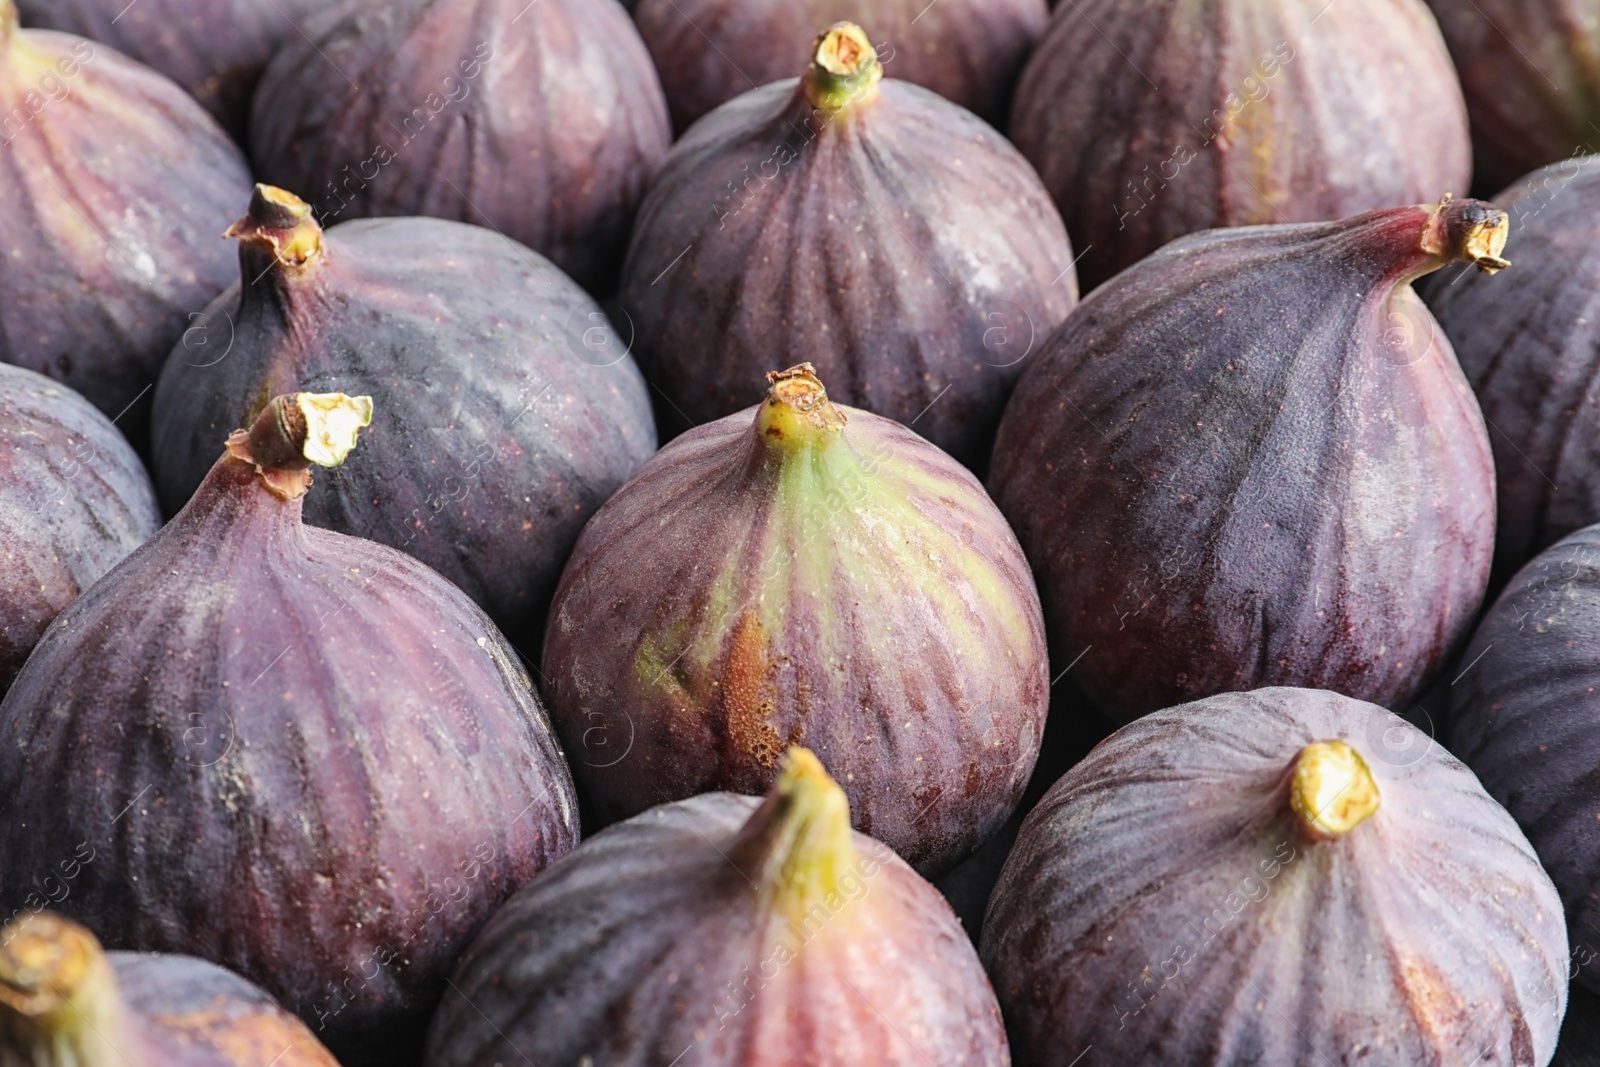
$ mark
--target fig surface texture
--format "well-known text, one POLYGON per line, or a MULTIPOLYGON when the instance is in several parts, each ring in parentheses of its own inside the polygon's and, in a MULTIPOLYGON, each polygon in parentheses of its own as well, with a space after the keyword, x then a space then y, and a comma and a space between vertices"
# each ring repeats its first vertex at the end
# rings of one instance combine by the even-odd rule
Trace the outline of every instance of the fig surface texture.
POLYGON ((771 786, 784 748, 801 743, 814 751, 848 794, 857 828, 887 843, 921 871, 938 871, 976 850, 1011 814, 1036 760, 1048 708, 1049 682, 1040 609, 1025 559, 1001 516, 970 472, 896 422, 831 403, 809 364, 771 375, 770 397, 760 406, 693 430, 663 448, 600 510, 581 535, 552 604, 543 657, 544 690, 580 784, 604 822, 632 816, 662 802, 715 790, 759 793, 771 786))
POLYGON ((1065 1067, 1088 1048, 1107 1063, 1398 1067, 1469 1063, 1543 1067, 1552 1055, 1566 1002, 1566 938, 1559 899, 1522 832, 1465 767, 1414 726, 1376 706, 1323 691, 1273 687, 1246 694, 1225 694, 1151 714, 1119 731, 1060 779, 1026 820, 987 910, 981 953, 1007 1017, 1018 1060, 1034 1067, 1065 1067))
POLYGON ((1387 706, 1415 697, 1470 625, 1485 593, 1494 539, 1494 473, 1483 418, 1441 331, 1408 282, 1459 257, 1496 270, 1508 220, 1491 206, 1471 200, 1372 212, 1337 222, 1210 231, 1174 242, 1091 295, 1031 360, 999 428, 990 485, 1035 569, 1056 655, 1088 694, 1118 720, 1220 692, 1287 684, 1329 689, 1387 706))

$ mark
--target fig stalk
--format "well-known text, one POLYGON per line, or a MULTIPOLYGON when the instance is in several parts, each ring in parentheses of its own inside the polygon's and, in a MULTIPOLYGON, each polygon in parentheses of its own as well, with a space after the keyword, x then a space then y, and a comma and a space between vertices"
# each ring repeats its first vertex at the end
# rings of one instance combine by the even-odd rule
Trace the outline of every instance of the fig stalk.
POLYGON ((313 216, 310 205, 294 194, 278 187, 258 183, 255 187, 246 216, 233 223, 225 233, 225 237, 240 240, 243 246, 261 248, 270 251, 275 262, 290 267, 302 267, 322 254, 322 229, 313 216))
POLYGON ((230 457, 254 465, 264 484, 283 500, 303 497, 312 484, 310 469, 313 464, 330 468, 340 466, 355 447, 359 431, 371 423, 373 406, 371 396, 350 397, 340 393, 324 394, 296 393, 276 397, 268 403, 249 430, 236 430, 226 442, 230 457))
POLYGON ((816 904, 841 891, 841 877, 857 863, 847 798, 811 751, 797 746, 789 748, 774 789, 737 836, 729 857, 755 886, 768 907, 794 917, 804 916, 816 904))
MULTIPOLYGON (((1451 193, 1445 193, 1438 204, 1432 208, 1420 242, 1422 250, 1447 262, 1462 261, 1476 265, 1481 272, 1491 275, 1509 266, 1510 262, 1500 257, 1510 231, 1507 212, 1479 200, 1454 200, 1451 193)), ((1427 268, 1432 271, 1443 263, 1427 268)))
POLYGON ((1289 800, 1301 830, 1312 839, 1332 840, 1348 833, 1379 810, 1380 794, 1370 769, 1361 755, 1345 741, 1327 740, 1308 745, 1297 754, 1290 770, 1289 800))
MULTIPOLYGON (((53 915, 36 913, 22 917, 6 927, 0 949, 0 1063, 28 1067, 112 1067, 149 1062, 143 1054, 127 1055, 141 1045, 132 1029, 108 958, 93 935, 84 927, 53 915)), ((0 8, 9 7, 9 0, 0 0, 0 8)))
POLYGON ((836 115, 854 105, 866 103, 875 98, 882 73, 875 49, 863 30, 853 23, 842 21, 835 24, 816 38, 812 62, 803 79, 806 96, 814 106, 836 115))
POLYGON ((814 366, 807 362, 784 371, 768 372, 769 392, 758 413, 755 423, 756 434, 761 440, 793 449, 811 445, 824 445, 835 439, 847 423, 847 415, 829 400, 824 386, 816 375, 814 366))

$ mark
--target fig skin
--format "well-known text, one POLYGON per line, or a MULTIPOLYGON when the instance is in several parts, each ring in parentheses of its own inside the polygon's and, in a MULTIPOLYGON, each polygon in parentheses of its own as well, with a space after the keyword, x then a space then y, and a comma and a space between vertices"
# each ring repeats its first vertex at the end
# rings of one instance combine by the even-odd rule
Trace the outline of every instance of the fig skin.
POLYGON ((1600 993, 1600 867, 1600 839, 1595 814, 1600 801, 1600 755, 1595 742, 1600 716, 1600 524, 1573 533, 1535 558, 1518 572, 1479 625, 1461 660, 1467 665, 1452 691, 1447 743, 1471 767, 1490 794, 1505 805, 1532 842, 1565 902, 1576 981, 1600 993))
POLYGON ((1428 0, 1455 62, 1471 122, 1476 180, 1485 191, 1504 187, 1530 171, 1565 158, 1600 152, 1600 22, 1589 0, 1428 0))
POLYGON ((252 94, 268 59, 287 39, 298 34, 298 25, 313 11, 330 6, 333 0, 142 0, 130 6, 127 0, 16 0, 25 25, 77 34, 106 44, 178 82, 222 125, 238 144, 246 144, 252 94))
POLYGON ((675 145, 641 210, 624 270, 620 301, 637 333, 636 356, 669 405, 657 410, 663 426, 675 414, 697 425, 761 401, 760 373, 806 360, 814 362, 838 401, 901 421, 981 473, 1005 399, 1028 357, 1077 301, 1071 247, 1047 194, 1024 159, 987 124, 921 87, 881 76, 868 48, 855 87, 836 111, 812 101, 820 72, 748 92, 708 115, 675 145))
POLYGON ((250 185, 249 169, 238 149, 194 100, 165 78, 103 46, 62 33, 18 28, 12 0, 0 0, 0 188, 13 191, 0 218, 0 262, 28 264, 0 278, 0 360, 46 374, 82 394, 112 419, 129 439, 142 447, 148 431, 148 393, 162 361, 196 314, 227 285, 233 274, 230 251, 219 238, 250 185))
POLYGON ((1082 256, 1077 270, 1089 290, 1175 238, 1209 228, 1330 220, 1396 204, 1427 201, 1445 190, 1466 192, 1471 172, 1471 147, 1462 92, 1439 30, 1422 0, 1280 0, 1218 0, 1166 5, 1159 17, 1121 0, 1080 0, 1058 12, 1020 77, 1011 116, 1009 135, 1042 175, 1082 256))
POLYGON ((1000 1067, 1010 1064, 998 1007, 976 955, 948 906, 933 888, 881 843, 849 829, 849 811, 838 788, 809 752, 792 749, 783 775, 765 799, 717 792, 653 808, 594 837, 511 898, 464 956, 430 1032, 427 1067, 480 1067, 515 1062, 506 1047, 537 1064, 667 1065, 676 1056, 707 1067, 781 1067, 785 1065, 917 1067, 932 1063, 1000 1067))
POLYGON ((1600 294, 1600 223, 1600 155, 1550 165, 1526 177, 1494 199, 1513 219, 1506 253, 1517 268, 1488 286, 1469 269, 1440 271, 1420 289, 1452 345, 1490 426, 1497 475, 1498 507, 1494 588, 1498 588, 1528 560, 1566 534, 1600 520, 1600 294))
POLYGON ((138 457, 114 426, 83 397, 41 375, 0 363, 0 697, 4 693, 50 622, 94 581, 156 532, 162 523, 152 485, 138 457))
POLYGON ((593 300, 541 256, 486 229, 435 219, 357 220, 321 232, 294 195, 262 186, 237 226, 241 276, 192 326, 188 339, 173 350, 156 391, 153 454, 158 488, 169 514, 181 508, 208 472, 204 460, 233 426, 250 424, 265 398, 296 388, 372 395, 386 418, 347 462, 306 497, 305 521, 405 550, 451 580, 478 603, 513 640, 533 653, 564 562, 586 520, 655 449, 656 441, 647 385, 593 300), (316 246, 301 264, 283 251, 297 241, 316 246), (598 331, 611 348, 589 343, 598 331))
POLYGON ((252 157, 263 180, 307 195, 322 222, 364 217, 423 215, 474 223, 497 230, 547 256, 591 292, 604 296, 614 285, 635 212, 671 141, 670 121, 656 72, 630 18, 611 0, 396 0, 390 4, 340 4, 310 21, 306 35, 290 41, 272 58, 256 94, 251 129, 252 157))
POLYGON ((819 28, 847 19, 859 22, 879 43, 885 64, 895 77, 922 86, 971 111, 996 127, 1002 126, 1015 81, 1050 18, 1045 0, 943 0, 929 7, 925 0, 872 0, 866 3, 838 0, 640 0, 634 17, 661 77, 675 129, 681 133, 704 114, 749 89, 793 76, 795 56, 803 54, 819 28))
POLYGON ((193 957, 142 953, 105 953, 89 930, 49 912, 31 912, 0 930, 0 1063, 12 1067, 263 1067, 339 1067, 336 1061, 302 1023, 258 987, 224 969, 193 957))
POLYGON ((1340 222, 1216 230, 1176 241, 1092 294, 1031 360, 999 428, 990 486, 1036 571, 1055 656, 1091 698, 1117 721, 1214 693, 1280 685, 1326 688, 1388 707, 1417 695, 1474 619, 1487 586, 1494 533, 1494 474, 1483 419, 1444 336, 1408 282, 1455 259, 1484 254, 1487 269, 1506 228, 1505 214, 1471 200, 1366 213, 1340 222))
POLYGON ((1470 1063, 1543 1067, 1554 1050, 1566 999, 1565 931, 1555 890, 1517 826, 1458 761, 1407 722, 1375 706, 1321 691, 1273 688, 1224 695, 1155 713, 1121 729, 1060 780, 1027 818, 989 906, 980 950, 1006 1015, 1018 1064, 1066 1066, 1089 1045, 1106 1063, 1323 1064, 1377 1067, 1470 1063), (1335 803, 1319 805, 1312 820, 1293 807, 1302 749, 1338 740, 1362 758, 1364 773, 1323 778, 1335 803), (1366 818, 1333 835, 1316 827, 1368 786, 1366 818))
POLYGON ((86 841, 96 850, 58 909, 95 929, 109 947, 189 953, 235 969, 283 1000, 348 1065, 417 1055, 421 1028, 458 954, 504 898, 577 842, 574 787, 537 697, 497 628, 459 590, 417 561, 384 546, 300 524, 307 463, 276 463, 257 474, 258 439, 289 398, 278 398, 248 435, 241 430, 185 510, 57 617, 0 707, 0 906, 12 906, 72 843, 86 841))
POLYGON ((814 751, 849 795, 857 829, 887 843, 922 873, 939 872, 975 851, 1015 809, 1037 757, 1050 696, 1042 617, 1025 559, 1000 514, 968 472, 900 424, 828 401, 809 364, 772 376, 772 392, 761 406, 692 430, 658 452, 590 521, 568 563, 551 607, 542 660, 546 697, 581 787, 603 823, 631 816, 662 802, 719 789, 756 794, 771 786, 784 747, 803 743, 814 751))

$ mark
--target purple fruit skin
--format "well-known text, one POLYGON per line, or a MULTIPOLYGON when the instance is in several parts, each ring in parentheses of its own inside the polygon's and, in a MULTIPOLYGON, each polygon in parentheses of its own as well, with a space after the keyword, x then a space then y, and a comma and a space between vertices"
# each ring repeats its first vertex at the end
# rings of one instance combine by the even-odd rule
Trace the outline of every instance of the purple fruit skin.
POLYGON ((314 205, 323 224, 358 217, 424 215, 469 222, 498 230, 546 255, 587 289, 601 296, 613 289, 635 211, 672 140, 666 105, 655 70, 630 18, 613 0, 395 0, 391 3, 339 5, 311 21, 306 36, 291 40, 270 62, 254 100, 251 153, 261 179, 299 193, 314 205))
POLYGON ((1065 1067, 1090 1046, 1106 1064, 1326 1064, 1330 1067, 1395 1067, 1470 1063, 1542 1067, 1551 1057, 1566 1000, 1566 939, 1558 898, 1521 831, 1461 764, 1422 732, 1378 707, 1321 691, 1276 688, 1218 697, 1158 712, 1118 731, 1057 783, 1027 818, 990 903, 980 950, 1008 1019, 1018 1064, 1065 1067), (1341 738, 1363 755, 1379 787, 1380 808, 1341 839, 1314 842, 1301 834, 1288 807, 1285 772, 1302 746, 1341 738))
POLYGON ((804 919, 805 944, 777 970, 772 920, 752 898, 751 883, 726 856, 740 829, 762 803, 757 797, 715 793, 656 807, 601 833, 511 898, 464 956, 430 1034, 427 1067, 487 1067, 514 1061, 508 1045, 539 1064, 668 1064, 684 1047, 704 1067, 777 1067, 788 1064, 1001 1067, 1009 1062, 1003 1029, 987 978, 954 916, 936 890, 880 843, 855 833, 861 895, 845 890, 840 909, 870 909, 851 938, 828 939, 830 921, 804 919), (773 995, 772 979, 795 983, 773 995))
POLYGON ((17 909, 79 841, 96 850, 56 909, 90 927, 108 947, 177 952, 216 961, 250 978, 284 1001, 346 1063, 372 1063, 417 1050, 420 1026, 442 992, 453 960, 505 897, 577 842, 577 816, 572 782, 537 697, 493 623, 455 588, 414 559, 379 545, 300 524, 300 503, 272 496, 247 464, 224 457, 186 509, 56 619, 0 707, 0 909, 17 909))
POLYGON ((1474 771, 1490 794, 1505 805, 1530 839, 1565 902, 1576 980, 1600 993, 1600 865, 1600 753, 1596 742, 1600 735, 1600 526, 1590 526, 1565 538, 1522 567, 1483 619, 1461 660, 1468 665, 1452 690, 1448 743, 1474 771))
POLYGON ((1077 267, 1088 290, 1177 237, 1214 227, 1329 220, 1396 204, 1434 202, 1445 192, 1467 195, 1472 152, 1461 89, 1437 26, 1422 0, 1295 0, 1197 0, 1154 8, 1118 0, 1078 0, 1059 9, 1019 81, 1008 130, 1055 198, 1082 259, 1077 267))
POLYGON ((1497 588, 1534 555, 1576 529, 1600 521, 1600 213, 1600 155, 1552 165, 1530 174, 1494 199, 1513 220, 1505 254, 1515 268, 1492 279, 1453 267, 1431 277, 1421 291, 1451 342, 1490 426, 1498 486, 1498 527, 1493 588, 1497 588))
POLYGON ((171 81, 101 45, 50 30, 7 30, 0 0, 0 189, 12 191, 0 216, 0 262, 10 264, 0 279, 0 360, 43 373, 81 393, 110 418, 138 448, 148 434, 149 389, 168 353, 192 320, 236 276, 232 252, 220 237, 251 190, 249 169, 240 151, 198 104, 171 81), (8 50, 20 43, 38 51, 48 65, 37 84, 8 69, 8 50), (29 92, 43 105, 29 117, 29 92))
POLYGON ((542 257, 486 229, 435 219, 353 220, 324 234, 325 255, 311 271, 278 271, 269 252, 241 247, 242 281, 217 299, 172 352, 155 395, 154 466, 158 488, 169 514, 180 509, 209 470, 211 456, 233 428, 249 425, 269 397, 295 390, 371 395, 381 416, 343 466, 320 476, 305 500, 306 522, 387 544, 421 559, 469 594, 518 643, 533 651, 562 567, 586 520, 656 448, 647 385, 619 343, 608 350, 585 346, 585 334, 610 329, 594 301, 542 257))
POLYGON ((1494 544, 1494 474, 1483 419, 1444 336, 1404 278, 1438 264, 1416 247, 1425 209, 1397 208, 1335 223, 1216 230, 1176 241, 1090 296, 1031 361, 1000 426, 990 486, 1035 568, 1058 661, 1078 658, 1072 678, 1119 721, 1199 697, 1278 684, 1325 688, 1387 706, 1416 696, 1470 624, 1484 596, 1494 544))
POLYGON ((136 454, 105 416, 72 390, 30 371, 0 363, 0 696, 4 693, 51 621, 97 579, 156 532, 161 523, 153 487, 136 454))
POLYGON ((1044 0, 943 0, 933 6, 921 0, 644 0, 634 10, 639 29, 660 73, 676 129, 681 133, 706 112, 748 90, 793 76, 798 62, 818 34, 841 19, 857 22, 877 45, 887 75, 926 87, 997 126, 1002 123, 1017 76, 1050 19, 1044 0))
POLYGON ((708 116, 675 145, 641 211, 624 271, 620 301, 639 338, 634 353, 666 401, 658 413, 664 426, 675 415, 696 424, 733 413, 763 398, 762 373, 810 360, 835 399, 906 423, 964 463, 982 471, 1005 400, 1025 362, 1077 301, 1070 243, 1047 194, 1024 159, 989 126, 923 88, 885 77, 875 98, 830 121, 818 116, 793 79, 744 94, 708 116))

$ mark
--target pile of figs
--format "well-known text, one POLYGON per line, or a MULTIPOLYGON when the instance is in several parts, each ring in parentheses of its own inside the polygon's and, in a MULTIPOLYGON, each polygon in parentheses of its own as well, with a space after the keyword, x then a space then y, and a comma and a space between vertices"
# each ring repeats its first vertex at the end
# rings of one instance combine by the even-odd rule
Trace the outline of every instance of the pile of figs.
POLYGON ((939 0, 0 0, 0 1067, 925 1067, 1289 1067, 1600 1067, 1600 13, 1594 0, 939 0))

